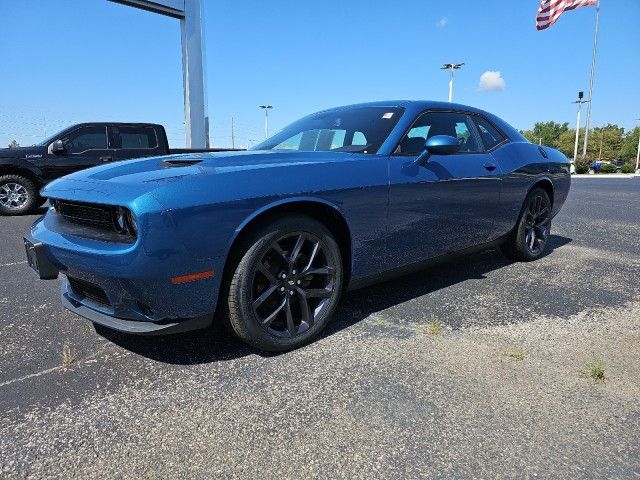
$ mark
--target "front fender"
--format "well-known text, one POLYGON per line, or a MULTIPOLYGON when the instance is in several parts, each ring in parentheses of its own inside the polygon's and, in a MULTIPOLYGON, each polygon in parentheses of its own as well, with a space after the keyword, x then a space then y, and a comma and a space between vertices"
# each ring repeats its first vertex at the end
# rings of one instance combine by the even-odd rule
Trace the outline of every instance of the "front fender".
POLYGON ((36 166, 32 163, 24 159, 23 158, 0 158, 0 175, 7 174, 3 172, 12 172, 21 171, 37 179, 40 184, 42 176, 42 170, 36 166))
POLYGON ((248 216, 238 225, 228 243, 226 251, 228 252, 238 236, 247 225, 263 214, 276 208, 291 204, 303 202, 322 204, 329 207, 342 217, 348 225, 345 214, 340 208, 339 206, 325 199, 311 196, 295 196, 281 199, 271 202, 257 209, 248 216))

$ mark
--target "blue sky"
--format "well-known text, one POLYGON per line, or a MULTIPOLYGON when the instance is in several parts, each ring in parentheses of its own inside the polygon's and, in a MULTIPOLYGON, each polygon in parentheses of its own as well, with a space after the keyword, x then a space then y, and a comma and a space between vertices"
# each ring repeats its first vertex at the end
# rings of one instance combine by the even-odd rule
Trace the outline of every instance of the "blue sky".
MULTIPOLYGON (((466 62, 455 78, 455 101, 490 110, 520 128, 530 128, 537 119, 575 122, 575 106, 570 103, 579 89, 587 91, 593 34, 594 7, 588 7, 565 13, 551 29, 537 33, 534 24, 538 0, 460 0, 456 1, 414 0, 325 0, 321 2, 205 0, 208 100, 213 144, 229 146, 231 117, 235 117, 237 147, 260 140, 263 135, 263 116, 257 105, 264 103, 275 105, 269 120, 272 132, 303 115, 331 106, 383 99, 425 99, 446 100, 448 93, 447 73, 438 69, 443 62, 466 62), (485 71, 499 72, 506 86, 501 91, 483 91, 478 84, 485 71)), ((74 122, 99 120, 159 122, 166 125, 172 146, 184 145, 180 34, 179 21, 102 0, 0 0, 0 51, 2 62, 0 81, 0 146, 14 138, 26 146, 74 122)), ((601 30, 592 124, 617 123, 627 128, 633 127, 640 116, 640 0, 601 0, 601 30)))

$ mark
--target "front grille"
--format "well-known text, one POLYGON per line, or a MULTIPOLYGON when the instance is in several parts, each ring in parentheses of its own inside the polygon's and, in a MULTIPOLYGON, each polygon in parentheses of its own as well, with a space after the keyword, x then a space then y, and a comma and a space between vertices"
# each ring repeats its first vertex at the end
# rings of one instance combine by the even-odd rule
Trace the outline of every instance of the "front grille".
POLYGON ((103 205, 79 203, 62 200, 54 200, 54 207, 58 213, 66 219, 75 223, 116 231, 114 219, 114 207, 103 205))
POLYGON ((97 304, 109 307, 111 305, 103 289, 96 285, 89 282, 71 277, 67 277, 70 286, 74 294, 80 297, 86 298, 97 304))
POLYGON ((123 207, 55 199, 51 199, 52 206, 61 219, 74 225, 71 229, 75 235, 107 241, 130 243, 134 242, 137 236, 137 227, 134 219, 130 211, 123 207))

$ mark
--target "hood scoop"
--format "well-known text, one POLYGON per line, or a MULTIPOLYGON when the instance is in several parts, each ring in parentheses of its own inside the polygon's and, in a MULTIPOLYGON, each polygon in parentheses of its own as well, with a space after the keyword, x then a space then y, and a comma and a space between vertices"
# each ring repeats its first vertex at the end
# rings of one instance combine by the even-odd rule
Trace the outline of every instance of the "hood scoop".
POLYGON ((202 162, 202 159, 190 158, 168 158, 164 160, 163 159, 162 163, 167 166, 171 167, 184 166, 188 166, 197 164, 202 162))

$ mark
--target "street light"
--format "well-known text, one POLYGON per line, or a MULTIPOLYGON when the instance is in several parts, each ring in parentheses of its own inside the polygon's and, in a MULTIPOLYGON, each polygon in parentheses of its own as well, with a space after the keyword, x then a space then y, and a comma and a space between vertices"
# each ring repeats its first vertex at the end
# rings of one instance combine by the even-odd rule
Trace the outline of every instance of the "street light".
MULTIPOLYGON (((639 137, 637 153, 636 159, 636 163, 635 172, 636 174, 640 173, 640 131, 639 133, 639 137)), ((640 118, 639 118, 635 120, 640 122, 640 118)))
POLYGON ((576 129, 575 144, 574 149, 573 164, 575 164, 577 157, 578 151, 579 135, 580 123, 581 107, 583 103, 587 103, 590 100, 583 100, 584 95, 584 91, 578 91, 578 100, 571 103, 578 104, 577 116, 576 129))
POLYGON ((452 102, 453 98, 453 90, 454 74, 454 70, 460 69, 465 63, 460 63, 456 64, 452 63, 446 63, 440 68, 444 70, 449 70, 450 74, 449 87, 449 102, 452 102))
POLYGON ((259 108, 263 109, 265 113, 265 138, 268 138, 269 134, 267 133, 269 132, 268 127, 268 112, 270 108, 271 110, 274 106, 266 104, 264 105, 260 105, 259 108))

